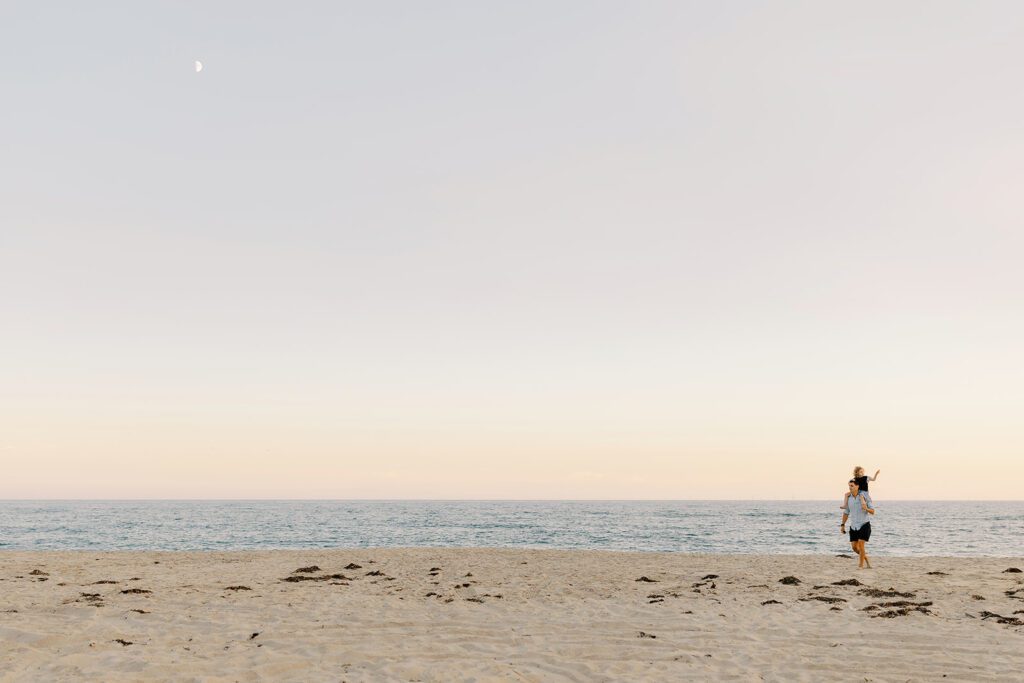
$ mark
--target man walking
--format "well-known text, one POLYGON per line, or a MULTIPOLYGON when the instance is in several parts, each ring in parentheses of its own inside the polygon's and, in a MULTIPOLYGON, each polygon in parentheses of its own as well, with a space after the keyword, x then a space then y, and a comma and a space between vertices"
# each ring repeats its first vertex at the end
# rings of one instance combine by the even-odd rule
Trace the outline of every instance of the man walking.
POLYGON ((846 522, 850 521, 849 536, 852 549, 858 553, 859 560, 858 568, 871 568, 865 549, 865 543, 869 540, 871 533, 871 527, 868 515, 876 514, 869 499, 865 494, 860 492, 857 482, 851 478, 849 482, 849 495, 843 508, 844 512, 841 524, 841 532, 846 533, 846 522))

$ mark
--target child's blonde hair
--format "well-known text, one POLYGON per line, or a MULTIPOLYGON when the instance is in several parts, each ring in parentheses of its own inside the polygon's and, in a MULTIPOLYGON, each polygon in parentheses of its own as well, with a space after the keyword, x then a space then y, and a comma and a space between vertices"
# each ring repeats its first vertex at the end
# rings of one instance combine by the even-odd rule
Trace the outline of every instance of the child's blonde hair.
POLYGON ((853 471, 853 475, 855 478, 859 476, 862 476, 864 472, 864 468, 861 466, 856 466, 853 471))

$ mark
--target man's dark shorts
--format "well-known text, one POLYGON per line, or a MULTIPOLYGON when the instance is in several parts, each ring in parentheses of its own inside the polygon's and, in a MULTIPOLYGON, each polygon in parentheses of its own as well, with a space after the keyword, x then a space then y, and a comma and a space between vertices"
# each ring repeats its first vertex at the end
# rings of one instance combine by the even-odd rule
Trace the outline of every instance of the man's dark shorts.
POLYGON ((871 527, 870 522, 866 522, 857 530, 849 529, 849 534, 850 542, 854 542, 859 540, 868 541, 871 535, 871 527))

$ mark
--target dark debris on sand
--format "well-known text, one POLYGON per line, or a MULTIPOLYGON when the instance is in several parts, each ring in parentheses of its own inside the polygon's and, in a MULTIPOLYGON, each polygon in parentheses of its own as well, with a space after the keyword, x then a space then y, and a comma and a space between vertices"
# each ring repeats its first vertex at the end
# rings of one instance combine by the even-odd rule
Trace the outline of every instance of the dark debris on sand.
POLYGON ((988 611, 982 611, 979 616, 984 620, 989 619, 996 619, 999 624, 1015 626, 1024 626, 1024 621, 1016 617, 1007 617, 988 611))
POLYGON ((778 583, 786 585, 799 585, 801 582, 801 580, 794 576, 786 576, 779 580, 778 583))
POLYGON ((228 586, 223 590, 238 591, 249 591, 253 590, 249 587, 244 585, 236 585, 232 586, 228 586))
POLYGON ((646 576, 642 576, 634 580, 637 582, 641 582, 652 583, 657 582, 657 581, 646 576))
POLYGON ((355 563, 350 563, 343 568, 347 570, 361 569, 363 567, 362 566, 355 563))
POLYGON ((920 606, 915 607, 907 607, 878 612, 877 614, 872 614, 872 618, 893 618, 907 615, 913 612, 919 612, 925 614, 930 614, 931 612, 926 607, 920 606))
POLYGON ((911 592, 901 592, 891 588, 888 590, 884 590, 873 588, 865 588, 858 591, 859 594, 875 598, 890 597, 913 598, 917 596, 911 592))
POLYGON ((280 579, 280 581, 293 583, 309 581, 327 581, 330 577, 325 575, 319 576, 293 575, 291 576, 280 579))
POLYGON ((337 574, 326 574, 317 576, 299 575, 294 575, 280 579, 281 581, 293 583, 311 581, 326 581, 330 580, 345 581, 350 581, 351 579, 345 575, 335 573, 337 574))
POLYGON ((862 586, 863 584, 855 578, 851 578, 834 582, 830 585, 839 586, 862 586))
POLYGON ((312 566, 302 567, 295 569, 293 573, 313 573, 321 571, 320 567, 316 565, 310 565, 312 566))
POLYGON ((122 594, 149 594, 153 591, 146 589, 132 588, 119 591, 122 594))
POLYGON ((915 602, 904 600, 899 601, 894 601, 879 603, 874 606, 881 608, 893 608, 916 607, 929 607, 933 605, 933 601, 915 602))
POLYGON ((819 596, 810 596, 799 599, 802 601, 819 601, 831 604, 839 603, 843 603, 848 602, 843 598, 827 596, 819 596))
POLYGON ((1015 567, 1010 567, 1003 571, 1002 573, 1022 573, 1022 569, 1015 567))
POLYGON ((643 638, 656 639, 657 636, 653 634, 649 634, 645 632, 641 631, 640 630, 637 637, 639 638, 643 638))
POLYGON ((762 606, 776 604, 784 604, 774 599, 770 599, 765 601, 761 603, 762 606))
POLYGON ((84 602, 96 607, 101 607, 104 605, 102 596, 98 593, 86 593, 82 592, 76 602, 84 602))
POLYGON ((118 643, 125 647, 135 644, 132 641, 128 641, 124 639, 119 638, 112 641, 113 642, 118 643))
POLYGON ((926 573, 926 575, 937 576, 948 576, 948 574, 944 572, 940 571, 931 571, 926 573))

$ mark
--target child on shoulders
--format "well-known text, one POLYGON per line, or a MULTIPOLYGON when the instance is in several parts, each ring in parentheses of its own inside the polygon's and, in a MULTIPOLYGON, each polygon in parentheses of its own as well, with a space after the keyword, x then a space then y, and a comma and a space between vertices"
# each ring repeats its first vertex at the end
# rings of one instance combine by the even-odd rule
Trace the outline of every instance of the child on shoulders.
MULTIPOLYGON (((869 492, 869 482, 876 481, 880 472, 880 468, 872 477, 866 477, 864 468, 860 466, 855 466, 853 473, 853 479, 858 485, 860 493, 863 493, 869 505, 871 505, 871 500, 869 492)), ((850 494, 847 490, 841 508, 846 508, 850 494)))

